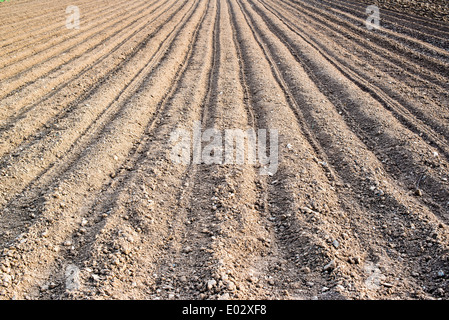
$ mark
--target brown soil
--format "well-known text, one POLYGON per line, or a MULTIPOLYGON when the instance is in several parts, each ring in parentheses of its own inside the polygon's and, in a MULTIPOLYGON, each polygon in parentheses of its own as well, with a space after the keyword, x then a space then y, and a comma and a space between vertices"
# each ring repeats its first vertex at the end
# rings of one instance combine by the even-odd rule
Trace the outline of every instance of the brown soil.
POLYGON ((50 1, 12 0, 0 4, 0 291, 1 299, 449 299, 449 25, 444 22, 388 10, 381 11, 381 30, 365 29, 366 4, 354 1, 308 0, 224 0, 50 1), (172 163, 170 134, 179 127, 191 129, 198 120, 204 128, 229 129, 279 129, 279 169, 271 176, 260 175, 258 165, 181 165, 172 163), (77 5, 81 12, 81 29, 72 31, 65 27, 67 5, 77 5))
POLYGON ((395 11, 403 13, 426 17, 437 20, 445 21, 449 21, 449 5, 448 1, 444 0, 363 0, 360 2, 364 2, 369 5, 373 4, 378 6, 381 8, 395 11))

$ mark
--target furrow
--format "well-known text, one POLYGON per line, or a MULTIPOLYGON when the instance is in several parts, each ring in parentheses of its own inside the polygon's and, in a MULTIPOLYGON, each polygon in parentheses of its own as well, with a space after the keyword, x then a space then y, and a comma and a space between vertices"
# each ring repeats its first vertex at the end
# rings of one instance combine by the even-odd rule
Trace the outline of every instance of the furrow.
MULTIPOLYGON (((164 21, 169 21, 182 7, 175 8, 173 1, 168 8, 156 8, 161 12, 153 11, 148 15, 153 19, 145 19, 144 24, 128 31, 113 41, 115 45, 112 49, 106 47, 92 57, 94 62, 86 67, 81 64, 81 72, 71 64, 67 64, 67 71, 63 70, 56 71, 64 74, 62 84, 59 79, 56 87, 50 94, 44 95, 36 102, 22 109, 14 116, 9 117, 0 128, 2 132, 0 134, 1 140, 0 155, 4 156, 16 149, 22 151, 25 147, 19 145, 24 142, 29 145, 33 135, 39 137, 38 131, 50 127, 58 119, 71 112, 105 83, 122 70, 141 50, 163 26, 163 22, 153 25, 154 21, 159 21, 165 14, 172 13, 164 21), (103 55, 98 57, 99 53, 103 55)), ((24 93, 24 99, 31 99, 30 95, 24 93)))
MULTIPOLYGON (((50 129, 44 132, 41 138, 35 141, 17 157, 12 157, 5 159, 1 166, 4 170, 2 174, 1 194, 3 194, 3 205, 18 193, 36 178, 41 175, 59 159, 63 162, 72 149, 86 134, 90 130, 98 128, 100 123, 106 123, 118 113, 121 107, 121 103, 138 90, 143 80, 148 77, 147 73, 156 67, 165 53, 169 48, 181 24, 172 20, 164 25, 162 29, 156 31, 153 41, 160 44, 152 47, 146 42, 144 49, 129 62, 126 69, 122 70, 123 78, 111 78, 107 85, 84 100, 79 107, 53 123, 50 129)), ((185 18, 190 8, 184 7, 179 14, 185 18)))
MULTIPOLYGON (((284 49, 282 54, 280 44, 275 45, 275 38, 266 37, 267 46, 276 51, 278 62, 291 86, 296 88, 297 98, 309 123, 313 124, 314 132, 329 156, 330 162, 344 182, 350 185, 354 193, 351 197, 342 197, 346 206, 352 202, 351 198, 360 198, 360 207, 364 207, 365 213, 361 218, 356 206, 351 213, 351 225, 359 233, 364 232, 362 239, 375 238, 376 242, 370 245, 371 252, 364 253, 372 260, 379 260, 392 274, 401 275, 396 280, 401 278, 414 279, 409 275, 421 269, 420 264, 410 264, 418 253, 414 250, 408 251, 411 247, 406 239, 413 241, 415 246, 417 238, 405 232, 399 236, 392 231, 398 226, 403 229, 412 220, 415 224, 420 226, 414 232, 427 240, 432 233, 438 234, 438 239, 431 250, 435 250, 434 261, 437 266, 444 265, 444 259, 440 261, 438 253, 447 251, 447 230, 431 210, 412 197, 410 193, 389 176, 382 164, 347 127, 342 118, 324 95, 318 94, 319 90, 306 74, 304 70, 298 67, 292 73, 293 67, 288 61, 295 61, 289 50, 284 49), (371 236, 365 233, 371 229, 367 226, 374 224, 373 230, 371 236), (399 255, 402 266, 395 271, 399 255), (384 250, 392 243, 393 250, 384 250), (406 217, 410 211, 414 211, 411 217, 406 217), (289 55, 291 59, 285 61, 289 55), (340 141, 345 141, 344 146, 340 141), (375 193, 370 195, 370 191, 375 193)), ((383 290, 379 292, 375 290, 368 293, 368 297, 380 297, 384 294, 388 295, 394 293, 383 290)), ((407 283, 408 287, 420 292, 420 287, 418 281, 407 283)), ((366 261, 365 267, 373 268, 372 264, 377 261, 366 261)), ((417 292, 401 292, 410 298, 417 292)), ((359 244, 360 249, 370 244, 364 241, 359 244)), ((258 30, 265 30, 260 21, 258 30)), ((322 65, 320 69, 324 74, 327 70, 322 65)), ((357 284, 362 292, 363 282, 357 284)), ((422 240, 420 247, 426 244, 426 240, 422 240)), ((432 293, 435 288, 431 288, 426 294, 432 293)), ((254 17, 254 21, 263 20, 254 17)))
POLYGON ((126 157, 138 137, 142 135, 146 124, 151 120, 159 103, 163 97, 165 91, 170 89, 189 53, 191 36, 197 28, 204 13, 205 7, 204 3, 194 2, 191 7, 189 14, 179 21, 183 26, 176 36, 172 47, 153 71, 150 78, 146 79, 140 86, 138 93, 124 103, 124 107, 116 117, 110 120, 100 135, 96 136, 95 142, 85 149, 81 157, 64 173, 53 187, 63 189, 61 198, 56 199, 54 195, 57 191, 45 195, 46 199, 39 217, 39 222, 30 227, 27 233, 27 246, 22 247, 23 243, 14 243, 6 250, 12 250, 25 251, 20 260, 22 268, 16 268, 15 280, 21 284, 9 289, 7 295, 19 294, 23 296, 23 291, 31 288, 44 275, 48 276, 48 265, 59 262, 58 253, 47 248, 41 248, 41 233, 46 230, 49 234, 46 239, 54 243, 64 242, 66 237, 74 230, 78 217, 75 213, 85 208, 89 193, 97 192, 109 179, 109 172, 118 167, 118 163, 103 161, 115 155, 119 160, 126 157), (35 262, 41 254, 45 254, 47 261, 44 265, 37 266, 35 262), (27 272, 28 268, 33 268, 33 275, 30 279, 27 272), (39 251, 32 250, 32 244, 40 247, 39 251), (50 225, 42 222, 51 221, 50 225))
POLYGON ((352 129, 365 134, 359 136, 363 141, 367 141, 374 149, 387 154, 388 159, 381 159, 385 162, 393 162, 396 168, 401 168, 403 180, 411 189, 421 171, 429 172, 428 191, 431 197, 440 207, 438 211, 443 219, 447 219, 446 206, 444 200, 441 196, 447 194, 447 187, 444 181, 447 164, 446 144, 438 135, 421 122, 409 117, 405 118, 402 106, 347 69, 337 64, 307 40, 307 36, 294 31, 296 37, 287 37, 289 31, 278 29, 279 25, 271 24, 272 31, 278 35, 288 47, 297 60, 308 61, 303 65, 308 71, 309 76, 319 83, 322 91, 327 93, 334 105, 339 106, 340 113, 344 111, 354 120, 356 127, 352 129), (324 56, 324 60, 330 64, 315 63, 317 53, 313 58, 313 53, 308 50, 309 45, 324 56), (349 83, 340 77, 334 76, 335 72, 329 69, 324 76, 323 68, 330 65, 334 67, 346 77, 349 83), (366 110, 366 106, 380 105, 380 109, 366 110), (298 47, 297 36, 304 40, 304 46, 298 47), (379 122, 388 115, 390 115, 388 122, 379 122), (357 90, 361 90, 364 97, 356 95, 357 90), (351 83, 357 85, 357 89, 351 89, 351 83), (296 43, 290 46, 291 39, 295 39, 296 43), (372 94, 367 96, 363 91, 367 91, 372 94), (410 168, 415 168, 414 172, 410 172, 410 168), (385 115, 385 110, 392 112, 385 115), (391 148, 395 146, 402 146, 399 148, 391 148), (354 105, 361 106, 356 109, 354 105), (364 128, 359 128, 362 123, 364 128), (372 114, 377 111, 377 115, 372 114), (427 149, 427 153, 422 152, 427 149), (444 154, 444 158, 439 156, 444 154))
POLYGON ((14 93, 18 89, 52 71, 59 69, 62 65, 66 64, 79 57, 88 50, 87 52, 96 46, 103 44, 108 38, 108 33, 102 32, 105 29, 113 35, 119 33, 123 27, 128 27, 145 17, 146 11, 153 6, 145 3, 140 5, 145 8, 135 8, 139 14, 129 13, 122 19, 123 15, 117 20, 106 20, 107 22, 100 25, 100 30, 97 28, 89 29, 85 32, 77 33, 78 35, 68 39, 57 46, 52 46, 47 49, 32 55, 16 63, 10 64, 2 69, 2 80, 3 84, 2 91, 2 98, 7 97, 14 93), (127 20, 132 20, 126 25, 120 23, 127 20), (16 64, 20 65, 17 68, 16 64))
MULTIPOLYGON (((271 271, 279 273, 274 283, 282 283, 283 294, 286 299, 295 299, 310 298, 321 293, 320 286, 336 286, 342 279, 342 274, 338 271, 334 273, 323 272, 323 267, 335 258, 337 253, 325 239, 340 238, 341 231, 333 223, 317 222, 316 218, 303 213, 300 208, 307 207, 318 208, 324 214, 328 213, 328 217, 323 216, 325 221, 332 218, 340 220, 344 230, 346 227, 342 220, 343 215, 338 207, 338 198, 327 175, 328 171, 317 157, 314 150, 302 132, 299 122, 288 101, 284 91, 273 72, 266 55, 238 5, 232 1, 232 10, 242 54, 246 65, 245 73, 252 94, 254 108, 258 119, 263 118, 267 127, 279 130, 279 168, 269 181, 267 196, 265 202, 268 209, 268 219, 273 222, 273 232, 279 249, 283 256, 284 262, 270 267, 271 271), (269 78, 260 70, 270 70, 269 78), (312 288, 310 288, 311 279, 315 279, 312 288)), ((335 290, 324 293, 329 297, 338 298, 342 295, 335 290)))
POLYGON ((393 32, 387 29, 381 29, 379 33, 369 31, 365 26, 365 21, 360 19, 357 24, 346 21, 334 15, 329 14, 324 11, 320 11, 311 6, 304 3, 293 3, 282 1, 283 5, 288 5, 294 10, 313 17, 322 23, 327 24, 337 20, 340 27, 344 27, 346 32, 355 34, 361 37, 368 37, 372 39, 371 43, 377 46, 390 51, 395 52, 402 56, 406 56, 409 60, 413 61, 418 65, 439 75, 442 71, 447 70, 449 53, 447 51, 420 41, 416 41, 405 36, 399 35, 395 40, 393 32))
MULTIPOLYGON (((407 20, 398 19, 393 16, 389 15, 389 11, 385 10, 381 10, 381 19, 383 28, 387 28, 399 34, 405 34, 423 41, 428 42, 443 49, 446 49, 448 44, 447 36, 449 35, 449 32, 444 32, 440 26, 440 29, 430 28, 426 26, 417 24, 412 21, 408 18, 407 20)), ((351 18, 356 17, 360 19, 366 20, 368 16, 366 13, 366 9, 367 5, 362 5, 354 6, 341 1, 337 2, 322 1, 322 4, 326 4, 326 9, 332 8, 333 11, 340 16, 351 18)))
POLYGON ((63 269, 45 281, 62 283, 58 290, 49 290, 45 295, 61 298, 67 297, 110 298, 148 298, 157 282, 157 267, 168 254, 162 250, 172 250, 170 234, 176 223, 182 216, 179 211, 182 207, 169 208, 166 204, 181 202, 185 179, 191 168, 173 164, 168 152, 172 146, 169 137, 181 121, 187 125, 198 119, 200 110, 204 104, 204 97, 207 91, 207 82, 209 71, 209 65, 211 50, 205 50, 211 39, 214 15, 212 13, 215 8, 208 2, 208 8, 194 33, 189 57, 170 92, 163 101, 158 116, 154 118, 139 141, 141 142, 133 154, 128 156, 125 167, 118 171, 108 187, 96 197, 85 219, 86 225, 81 232, 73 235, 76 251, 66 259, 82 268, 85 284, 78 293, 71 294, 65 291, 63 269), (124 279, 120 274, 126 269, 132 280, 124 279), (113 290, 118 284, 129 289, 120 292, 113 290), (198 82, 197 86, 187 85, 194 79, 198 82), (165 178, 170 176, 170 182, 165 178))
MULTIPOLYGON (((13 32, 12 30, 18 30, 22 33, 16 32, 13 37, 8 37, 8 42, 4 41, 1 47, 2 49, 2 56, 12 56, 13 53, 18 51, 18 53, 14 54, 14 58, 16 59, 26 53, 22 51, 23 49, 42 42, 56 36, 62 36, 61 31, 66 30, 65 20, 59 19, 59 17, 64 17, 64 19, 68 16, 66 13, 66 7, 60 7, 59 10, 53 10, 45 20, 33 22, 27 19, 23 26, 17 25, 5 25, 5 27, 10 27, 13 29, 11 30, 5 30, 5 32, 13 32), (30 29, 35 25, 36 29, 30 29)), ((92 3, 81 5, 80 12, 84 13, 81 17, 82 21, 88 25, 99 13, 108 14, 115 11, 120 10, 123 3, 119 3, 113 7, 104 5, 102 6, 99 2, 92 3)))

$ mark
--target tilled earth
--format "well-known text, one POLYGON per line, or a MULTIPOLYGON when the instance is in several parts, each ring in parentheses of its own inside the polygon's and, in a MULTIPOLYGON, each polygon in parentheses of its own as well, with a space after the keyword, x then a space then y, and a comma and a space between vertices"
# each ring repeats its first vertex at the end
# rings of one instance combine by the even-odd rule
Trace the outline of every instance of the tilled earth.
POLYGON ((433 19, 445 21, 449 21, 449 2, 446 0, 360 0, 368 5, 372 5, 373 4, 385 9, 392 10, 404 13, 421 16, 427 17, 433 19))
POLYGON ((449 299, 449 24, 404 13, 381 10, 381 30, 366 29, 366 5, 356 1, 331 0, 97 0, 11 0, 0 4, 0 269, 0 297, 6 299, 449 299), (171 159, 171 133, 179 127, 190 129, 200 120, 204 128, 277 129, 279 133, 279 169, 272 175, 260 175, 258 165, 175 165, 171 159), (80 30, 65 28, 68 5, 77 5, 81 11, 80 30))

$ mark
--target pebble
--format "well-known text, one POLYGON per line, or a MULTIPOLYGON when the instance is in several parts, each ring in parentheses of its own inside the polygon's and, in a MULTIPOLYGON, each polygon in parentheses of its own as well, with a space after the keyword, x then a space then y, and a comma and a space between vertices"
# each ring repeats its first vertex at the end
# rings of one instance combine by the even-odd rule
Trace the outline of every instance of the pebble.
POLYGON ((359 264, 360 262, 360 258, 356 256, 355 257, 351 257, 348 259, 351 264, 359 264))
POLYGON ((389 288, 393 287, 393 284, 385 282, 382 282, 381 284, 386 287, 389 288))
POLYGON ((335 260, 331 260, 328 264, 323 267, 323 270, 326 271, 331 271, 335 269, 336 268, 336 264, 335 260))
POLYGON ((216 284, 217 283, 216 280, 212 279, 213 280, 209 280, 207 283, 207 288, 209 291, 213 289, 213 288, 216 284))
POLYGON ((48 290, 49 288, 49 284, 48 283, 43 285, 40 287, 40 289, 43 293, 44 292, 48 290))
POLYGON ((229 300, 230 298, 230 297, 229 293, 225 293, 219 297, 218 300, 229 300))
POLYGON ((236 285, 231 281, 227 281, 226 283, 226 287, 229 291, 233 291, 236 290, 236 285))
POLYGON ((444 277, 445 275, 445 274, 443 270, 439 270, 437 274, 439 278, 440 277, 444 277))
POLYGON ((92 274, 91 277, 92 280, 96 282, 97 282, 101 279, 100 278, 97 274, 92 274))
POLYGON ((337 240, 334 240, 332 243, 332 245, 336 248, 338 248, 340 244, 339 243, 337 240))
POLYGON ((301 209, 304 213, 308 214, 315 213, 314 210, 311 209, 307 207, 302 207, 301 209))
POLYGON ((311 271, 309 267, 304 267, 303 269, 302 267, 302 272, 307 273, 305 274, 309 274, 311 271))
POLYGON ((9 274, 11 271, 10 267, 9 267, 5 265, 1 265, 1 268, 0 268, 3 273, 9 274))
POLYGON ((12 276, 8 274, 3 274, 1 278, 3 279, 0 279, 4 281, 2 282, 7 285, 8 284, 12 281, 12 276))
POLYGON ((188 246, 184 248, 183 251, 184 253, 188 253, 192 252, 192 248, 189 246, 188 246))

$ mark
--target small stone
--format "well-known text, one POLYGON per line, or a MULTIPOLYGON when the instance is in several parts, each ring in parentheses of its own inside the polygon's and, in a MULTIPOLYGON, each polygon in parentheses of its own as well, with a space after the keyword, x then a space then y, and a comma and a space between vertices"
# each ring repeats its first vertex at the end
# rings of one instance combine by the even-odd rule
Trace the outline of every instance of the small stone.
POLYGON ((415 191, 415 195, 418 196, 422 196, 422 191, 420 189, 416 189, 415 191))
POLYGON ((335 260, 331 260, 328 264, 323 267, 323 271, 331 271, 335 269, 336 268, 336 264, 335 260))
POLYGON ((184 248, 183 251, 184 253, 188 253, 192 252, 192 248, 189 246, 188 246, 184 248))
POLYGON ((351 257, 348 259, 349 263, 354 264, 359 264, 360 262, 360 258, 356 256, 355 257, 351 257))
POLYGON ((302 207, 301 210, 303 213, 310 214, 315 213, 314 210, 311 209, 307 207, 302 207))
POLYGON ((4 274, 3 273, 2 278, 4 284, 9 284, 12 280, 12 276, 8 274, 4 274))
POLYGON ((339 243, 337 240, 334 240, 332 243, 332 245, 336 248, 338 248, 340 244, 339 243))
POLYGON ((230 298, 230 297, 229 293, 225 293, 219 297, 218 300, 229 300, 230 298))
POLYGON ((6 265, 1 265, 1 268, 0 268, 3 273, 9 274, 11 272, 11 268, 6 265))
POLYGON ((227 290, 232 291, 236 290, 236 285, 231 281, 227 281, 226 286, 227 290))
POLYGON ((443 270, 439 270, 437 273, 437 276, 440 277, 444 277, 445 275, 444 271, 443 270))
POLYGON ((91 277, 92 280, 96 282, 97 282, 101 279, 100 278, 97 274, 92 274, 91 277))
POLYGON ((72 246, 72 241, 68 240, 64 242, 64 246, 72 246))
POLYGON ((48 283, 43 285, 40 287, 41 292, 44 292, 48 290, 49 288, 49 284, 48 283))
POLYGON ((209 280, 207 283, 207 288, 210 292, 216 284, 217 283, 216 280, 212 279, 213 280, 209 280))

